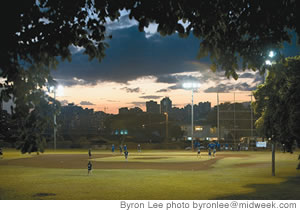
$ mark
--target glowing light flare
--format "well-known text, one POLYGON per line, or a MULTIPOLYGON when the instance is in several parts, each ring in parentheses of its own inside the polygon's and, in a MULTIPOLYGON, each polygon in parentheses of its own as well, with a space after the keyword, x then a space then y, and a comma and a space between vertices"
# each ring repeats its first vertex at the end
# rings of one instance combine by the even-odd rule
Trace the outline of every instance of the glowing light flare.
POLYGON ((272 62, 270 60, 266 60, 265 63, 267 65, 272 65, 272 62))
POLYGON ((270 51, 269 54, 270 59, 271 58, 275 56, 275 55, 274 51, 270 51))
POLYGON ((195 83, 197 82, 193 83, 195 82, 186 82, 188 83, 183 83, 183 88, 188 89, 195 89, 200 88, 200 83, 195 83))
POLYGON ((55 92, 56 90, 56 96, 63 96, 64 94, 64 87, 61 85, 59 85, 57 86, 55 92))

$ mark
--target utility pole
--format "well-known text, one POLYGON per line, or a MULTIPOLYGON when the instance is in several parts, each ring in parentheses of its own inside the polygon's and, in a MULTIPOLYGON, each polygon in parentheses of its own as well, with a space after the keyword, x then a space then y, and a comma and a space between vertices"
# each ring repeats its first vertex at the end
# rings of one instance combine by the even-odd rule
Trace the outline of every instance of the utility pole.
POLYGON ((193 98, 194 90, 192 87, 192 100, 191 115, 191 130, 192 144, 192 152, 194 149, 194 134, 193 136, 194 132, 193 134, 194 130, 194 119, 193 108, 194 104, 193 103, 193 98))

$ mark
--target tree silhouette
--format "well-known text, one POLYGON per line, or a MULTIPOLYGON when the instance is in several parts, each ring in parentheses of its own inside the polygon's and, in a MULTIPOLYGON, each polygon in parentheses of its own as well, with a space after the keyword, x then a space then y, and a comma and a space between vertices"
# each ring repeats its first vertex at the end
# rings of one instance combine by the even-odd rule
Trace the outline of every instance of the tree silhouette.
POLYGON ((292 152, 292 147, 295 140, 296 140, 300 146, 300 133, 298 128, 300 113, 300 99, 299 95, 300 87, 300 76, 299 72, 300 64, 300 56, 283 59, 279 62, 271 66, 265 83, 259 86, 257 90, 254 93, 255 101, 253 104, 254 110, 258 118, 256 122, 256 127, 261 134, 267 138, 272 138, 272 140, 285 144, 288 150, 292 152))

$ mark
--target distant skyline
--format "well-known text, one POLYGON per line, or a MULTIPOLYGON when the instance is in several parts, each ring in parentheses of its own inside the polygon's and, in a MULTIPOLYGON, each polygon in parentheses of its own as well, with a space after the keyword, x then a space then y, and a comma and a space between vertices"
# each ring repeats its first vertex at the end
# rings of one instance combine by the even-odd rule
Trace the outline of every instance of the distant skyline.
MULTIPOLYGON (((194 103, 210 101, 213 107, 216 103, 216 92, 246 91, 244 95, 249 95, 258 85, 262 83, 262 76, 257 72, 249 70, 238 72, 239 76, 239 80, 228 79, 224 76, 224 72, 218 72, 214 73, 209 69, 210 63, 208 58, 200 60, 196 59, 199 48, 200 41, 192 35, 185 39, 181 38, 176 34, 169 36, 163 37, 156 33, 156 25, 152 24, 143 32, 138 32, 137 23, 133 20, 129 20, 127 13, 123 11, 120 20, 107 24, 108 32, 112 34, 112 40, 106 41, 110 45, 106 51, 106 55, 100 64, 97 60, 88 61, 88 57, 82 54, 82 49, 74 47, 72 47, 72 62, 63 62, 58 65, 57 70, 52 72, 53 77, 57 80, 57 82, 65 87, 64 95, 56 98, 63 103, 73 103, 88 108, 92 108, 96 111, 105 110, 109 113, 117 114, 120 107, 133 107, 137 106, 141 108, 145 111, 145 102, 151 100, 159 101, 166 96, 170 97, 176 107, 183 107, 191 102, 191 91, 183 89, 182 83, 186 81, 197 81, 202 85, 194 95, 194 103)), ((243 100, 247 101, 249 97, 245 96, 243 100)), ((291 51, 295 50, 293 46, 291 51)))

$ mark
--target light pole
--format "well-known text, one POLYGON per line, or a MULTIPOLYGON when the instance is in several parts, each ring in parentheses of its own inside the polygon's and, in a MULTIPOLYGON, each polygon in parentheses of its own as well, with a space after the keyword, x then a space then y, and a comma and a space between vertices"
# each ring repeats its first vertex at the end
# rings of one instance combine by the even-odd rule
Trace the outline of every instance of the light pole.
MULTIPOLYGON (((57 86, 52 86, 49 88, 49 92, 53 92, 54 96, 54 102, 53 104, 55 108, 56 95, 58 96, 62 96, 63 94, 63 88, 64 90, 63 86, 59 85, 57 86)), ((53 134, 54 146, 54 150, 56 150, 56 146, 57 134, 57 127, 56 116, 56 112, 54 109, 54 116, 53 120, 54 126, 53 134)))
POLYGON ((194 117, 193 110, 194 106, 193 101, 194 89, 196 89, 200 87, 200 84, 195 82, 186 82, 188 83, 183 83, 183 87, 186 89, 191 89, 192 91, 192 98, 191 115, 191 130, 192 146, 192 152, 194 148, 194 117))
MULTIPOLYGON (((272 146, 272 176, 275 176, 275 151, 276 147, 275 149, 276 146, 274 138, 274 135, 271 136, 273 137, 268 139, 271 140, 272 146)), ((267 60, 266 59, 265 64, 270 66, 274 63, 276 63, 271 61, 272 60, 267 60)), ((275 55, 274 51, 270 51, 268 55, 271 58, 273 58, 275 55)), ((267 78, 268 69, 266 73, 264 76, 264 83, 266 80, 266 76, 267 78)))
POLYGON ((166 117, 166 139, 165 140, 167 144, 168 141, 168 114, 166 111, 164 114, 166 117))

